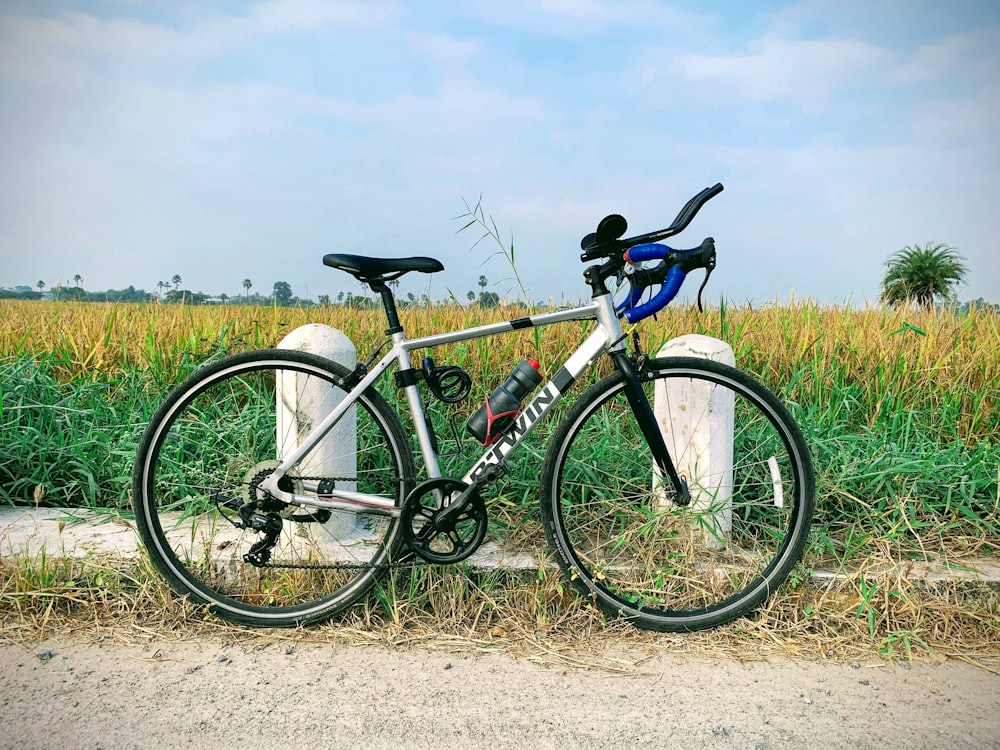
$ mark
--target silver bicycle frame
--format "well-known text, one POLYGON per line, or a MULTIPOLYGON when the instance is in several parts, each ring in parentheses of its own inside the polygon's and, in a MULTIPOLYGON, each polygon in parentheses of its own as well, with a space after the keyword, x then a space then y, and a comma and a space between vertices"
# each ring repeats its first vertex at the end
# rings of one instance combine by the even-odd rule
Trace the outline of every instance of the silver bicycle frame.
MULTIPOLYGON (((474 483, 513 452, 580 375, 603 353, 622 349, 624 337, 611 295, 605 294, 594 298, 591 304, 457 331, 407 340, 403 331, 392 333, 392 347, 349 393, 281 463, 260 486, 283 502, 305 507, 345 510, 398 517, 399 511, 394 499, 336 488, 331 491, 329 500, 278 489, 278 481, 323 439, 347 411, 355 405, 360 395, 390 368, 394 360, 400 371, 413 370, 410 351, 424 349, 569 321, 594 319, 598 325, 528 404, 524 406, 511 428, 486 450, 461 479, 468 484, 474 483)), ((437 454, 433 447, 418 386, 412 383, 404 388, 428 479, 441 477, 437 454)))

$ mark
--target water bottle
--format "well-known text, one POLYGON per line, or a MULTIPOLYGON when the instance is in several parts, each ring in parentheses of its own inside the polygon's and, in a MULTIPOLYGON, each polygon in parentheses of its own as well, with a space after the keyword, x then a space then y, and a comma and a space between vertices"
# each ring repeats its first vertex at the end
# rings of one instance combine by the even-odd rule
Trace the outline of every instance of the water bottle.
POLYGON ((467 429, 483 446, 489 446, 513 424, 523 399, 541 383, 542 379, 538 371, 539 363, 534 360, 523 360, 517 364, 511 375, 504 383, 497 387, 480 408, 467 422, 467 429))

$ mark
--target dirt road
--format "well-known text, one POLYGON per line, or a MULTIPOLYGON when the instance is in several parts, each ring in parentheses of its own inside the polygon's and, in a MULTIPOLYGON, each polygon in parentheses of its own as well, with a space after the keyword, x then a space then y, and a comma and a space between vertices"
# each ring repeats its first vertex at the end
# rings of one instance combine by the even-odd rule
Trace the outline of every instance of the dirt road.
POLYGON ((1000 748, 1000 677, 959 662, 901 667, 879 662, 840 664, 787 660, 748 663, 666 654, 653 655, 637 667, 643 674, 622 675, 538 665, 503 654, 462 654, 323 644, 274 645, 255 648, 202 639, 194 642, 155 642, 145 646, 117 646, 65 641, 0 646, 0 746, 7 748, 247 747, 260 748, 519 748, 683 747, 688 748, 1000 748))

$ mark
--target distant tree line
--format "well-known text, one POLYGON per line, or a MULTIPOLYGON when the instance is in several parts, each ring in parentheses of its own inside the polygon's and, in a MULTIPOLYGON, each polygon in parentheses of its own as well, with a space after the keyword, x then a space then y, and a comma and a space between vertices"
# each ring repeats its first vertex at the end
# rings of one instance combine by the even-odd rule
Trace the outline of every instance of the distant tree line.
MULTIPOLYGON (((170 281, 157 282, 155 292, 136 288, 132 285, 124 289, 112 289, 101 291, 87 291, 80 285, 83 278, 76 274, 73 286, 56 285, 45 291, 46 284, 41 280, 36 284, 37 290, 27 286, 17 286, 12 289, 0 288, 0 299, 8 299, 101 302, 120 302, 182 304, 238 304, 291 306, 302 307, 339 305, 357 309, 368 309, 380 306, 380 299, 373 294, 367 295, 341 291, 334 300, 327 294, 319 295, 316 300, 295 296, 289 283, 285 281, 274 282, 270 296, 249 292, 253 285, 251 279, 243 279, 242 286, 245 293, 233 297, 226 294, 213 295, 181 288, 183 281, 180 275, 174 275, 170 281)), ((468 303, 490 308, 498 306, 501 301, 497 293, 486 291, 487 281, 485 276, 480 276, 479 285, 483 289, 478 295, 471 291, 467 293, 468 303)), ((433 302, 427 293, 417 297, 412 291, 404 296, 398 294, 398 281, 391 282, 400 307, 430 306, 433 302)), ((453 296, 452 301, 461 305, 461 301, 453 296)))
POLYGON ((990 311, 996 314, 1000 314, 1000 304, 993 304, 981 297, 974 300, 967 301, 958 305, 956 309, 958 313, 966 315, 975 310, 990 311))

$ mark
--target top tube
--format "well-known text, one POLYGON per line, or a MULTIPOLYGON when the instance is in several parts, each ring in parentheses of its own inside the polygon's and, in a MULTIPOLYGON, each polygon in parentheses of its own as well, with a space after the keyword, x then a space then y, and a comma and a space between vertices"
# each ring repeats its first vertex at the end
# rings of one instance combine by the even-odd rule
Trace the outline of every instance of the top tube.
POLYGON ((439 346, 524 329, 542 327, 557 323, 575 320, 597 319, 599 306, 596 301, 587 305, 546 313, 539 314, 461 330, 431 335, 403 341, 402 346, 405 351, 439 346))

